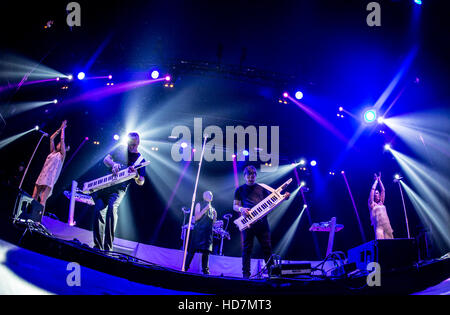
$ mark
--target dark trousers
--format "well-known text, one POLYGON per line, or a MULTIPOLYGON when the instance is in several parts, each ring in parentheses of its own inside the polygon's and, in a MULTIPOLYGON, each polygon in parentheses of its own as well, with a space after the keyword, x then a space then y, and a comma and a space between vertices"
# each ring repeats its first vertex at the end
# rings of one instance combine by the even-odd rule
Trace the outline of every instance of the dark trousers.
POLYGON ((187 271, 189 268, 193 258, 195 254, 195 252, 201 252, 202 254, 202 270, 203 274, 209 274, 209 258, 210 252, 206 250, 199 250, 197 251, 188 251, 186 259, 185 270, 187 271))
POLYGON ((261 245, 265 262, 269 262, 268 269, 273 262, 269 261, 272 254, 271 237, 269 228, 267 224, 255 224, 252 228, 246 229, 241 232, 242 250, 242 266, 243 276, 247 278, 250 276, 250 271, 251 255, 253 247, 254 239, 256 237, 261 245))
POLYGON ((126 192, 125 190, 120 190, 96 199, 95 212, 95 217, 93 227, 93 236, 95 248, 102 250, 111 251, 113 247, 114 235, 117 224, 118 214, 118 208, 126 192))

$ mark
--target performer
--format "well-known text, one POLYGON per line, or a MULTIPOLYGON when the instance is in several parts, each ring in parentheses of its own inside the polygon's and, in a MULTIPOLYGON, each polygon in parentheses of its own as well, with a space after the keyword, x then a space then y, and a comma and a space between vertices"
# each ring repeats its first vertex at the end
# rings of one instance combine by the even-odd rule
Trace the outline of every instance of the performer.
POLYGON ((36 181, 32 197, 37 201, 38 201, 45 207, 47 199, 51 196, 54 185, 58 179, 66 156, 66 151, 69 151, 65 144, 65 129, 67 126, 67 120, 63 120, 61 126, 50 138, 50 153, 47 157, 40 174, 36 181), (54 140, 61 132, 60 141, 55 148, 54 140))
MULTIPOLYGON (((254 237, 256 236, 262 247, 264 258, 268 268, 274 263, 270 259, 272 254, 271 239, 269 225, 267 220, 267 216, 266 216, 252 224, 250 228, 241 231, 242 249, 242 269, 244 278, 250 278, 250 270, 251 254, 253 247, 254 237)), ((235 193, 233 209, 244 216, 248 216, 249 210, 260 202, 271 193, 260 185, 256 183, 256 177, 257 175, 256 168, 252 166, 247 166, 244 170, 244 176, 246 183, 236 189, 235 193)), ((286 200, 290 194, 286 191, 286 200)))
POLYGON ((371 189, 369 197, 369 206, 371 222, 374 227, 376 239, 393 239, 393 231, 391 227, 389 219, 384 205, 385 197, 385 189, 383 184, 381 180, 381 172, 379 175, 375 174, 375 181, 371 189), (378 183, 381 189, 381 194, 376 188, 378 183))
MULTIPOLYGON (((114 237, 118 216, 118 208, 126 193, 130 180, 98 191, 95 202, 95 217, 93 227, 94 248, 107 251, 111 251, 113 246, 114 237)), ((145 167, 140 168, 136 171, 133 166, 139 158, 137 165, 145 161, 138 151, 138 147, 140 142, 139 135, 133 132, 128 134, 128 143, 127 148, 122 146, 112 152, 105 157, 103 161, 106 166, 111 169, 114 176, 121 170, 121 165, 128 166, 130 171, 136 172, 135 182, 141 187, 145 181, 145 167)))
POLYGON ((192 241, 189 241, 188 251, 186 259, 186 266, 185 270, 187 271, 194 256, 195 252, 202 252, 202 270, 203 274, 209 274, 209 256, 212 251, 213 245, 213 227, 217 217, 217 212, 212 206, 213 195, 211 191, 205 191, 203 194, 203 201, 196 204, 194 213, 195 227, 192 233, 192 241))

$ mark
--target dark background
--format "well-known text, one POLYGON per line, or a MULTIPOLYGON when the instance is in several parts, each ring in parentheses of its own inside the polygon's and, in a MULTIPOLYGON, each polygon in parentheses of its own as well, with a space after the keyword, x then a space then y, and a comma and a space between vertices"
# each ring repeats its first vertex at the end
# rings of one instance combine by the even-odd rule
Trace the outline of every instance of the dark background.
MULTIPOLYGON (((336 237, 334 249, 343 251, 363 243, 350 197, 340 171, 344 169, 352 191, 367 240, 375 238, 366 205, 374 173, 381 171, 386 189, 386 203, 395 237, 406 237, 406 228, 398 185, 392 182, 393 175, 402 171, 392 155, 383 151, 383 144, 390 142, 401 152, 414 157, 413 152, 389 129, 377 124, 366 127, 352 147, 325 129, 294 104, 278 103, 283 91, 303 90, 303 102, 330 122, 350 140, 362 122, 347 116, 343 119, 337 118, 338 107, 342 106, 359 117, 364 108, 376 101, 396 75, 410 52, 417 48, 416 56, 382 110, 404 89, 402 94, 390 111, 390 116, 425 110, 448 109, 448 57, 449 23, 443 1, 425 1, 420 8, 411 1, 380 1, 382 27, 370 27, 366 25, 367 1, 81 1, 82 26, 69 28, 65 22, 67 1, 55 2, 39 1, 25 4, 16 2, 1 5, 1 59, 6 62, 13 56, 49 67, 64 74, 86 72, 88 76, 106 76, 112 73, 114 84, 148 77, 149 71, 155 67, 173 76, 174 89, 166 88, 161 84, 152 84, 107 97, 76 102, 70 100, 88 91, 105 86, 107 80, 61 81, 21 87, 0 92, 0 101, 3 109, 20 102, 59 99, 58 104, 45 105, 4 119, 0 126, 0 138, 4 139, 38 125, 51 135, 60 125, 62 120, 68 119, 67 142, 72 147, 66 159, 66 165, 47 205, 47 211, 66 222, 69 203, 62 194, 74 179, 80 183, 103 175, 106 171, 100 161, 116 143, 112 137, 127 132, 127 121, 134 118, 137 123, 133 128, 145 133, 143 147, 158 146, 159 150, 150 154, 147 180, 143 188, 132 184, 119 212, 118 237, 171 248, 181 248, 180 228, 183 221, 182 206, 190 207, 198 162, 191 163, 166 213, 166 207, 185 162, 175 163, 170 156, 172 144, 168 139, 173 127, 186 124, 193 131, 194 116, 203 118, 203 126, 218 125, 225 131, 225 126, 280 126, 280 164, 287 165, 302 158, 317 160, 318 166, 298 173, 310 189, 306 194, 312 222, 328 221, 334 215, 345 227, 336 237), (206 62, 218 71, 189 72, 176 67, 181 61, 206 62), (75 155, 71 156, 85 137, 90 138, 75 155), (247 75, 232 75, 230 69, 238 69, 247 75), (49 28, 43 28, 50 19, 55 23, 49 28), (257 78, 266 73, 266 80, 257 78)), ((234 190, 232 162, 203 162, 197 200, 205 189, 213 191, 219 217, 231 212, 234 190)), ((17 186, 17 171, 20 164, 26 165, 41 134, 34 131, 1 149, 0 161, 2 182, 17 186)), ((304 215, 283 258, 292 259, 317 259, 309 219, 304 215)), ((294 197, 279 223, 272 227, 274 249, 282 239, 304 204, 299 193, 294 197)), ((30 193, 48 152, 48 138, 44 138, 32 163, 23 188, 30 193)), ((224 255, 240 256, 240 238, 238 230, 230 223, 231 241, 225 241, 224 255)), ((76 216, 77 226, 91 229, 92 208, 77 203, 76 216)), ((408 197, 406 203, 412 236, 418 235, 422 225, 408 197)), ((274 188, 291 176, 295 179, 288 190, 293 191, 297 184, 293 171, 276 177, 269 184, 274 188)), ((317 233, 321 257, 325 252, 328 233, 317 233)), ((18 83, 20 79, 1 75, 1 86, 18 83)), ((238 163, 239 180, 243 183, 242 171, 248 161, 238 163)), ((433 250, 438 254, 449 250, 435 246, 433 250)), ((437 169, 446 176, 449 169, 437 169)), ((255 255, 262 255, 257 245, 255 255)))

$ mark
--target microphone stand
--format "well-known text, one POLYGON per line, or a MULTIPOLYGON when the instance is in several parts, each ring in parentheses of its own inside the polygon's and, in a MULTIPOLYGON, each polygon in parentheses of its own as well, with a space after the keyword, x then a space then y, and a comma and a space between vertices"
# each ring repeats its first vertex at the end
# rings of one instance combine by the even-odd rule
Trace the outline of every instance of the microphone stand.
POLYGON ((19 187, 19 189, 20 191, 23 183, 23 182, 28 170, 32 160, 33 160, 35 154, 43 138, 43 137, 48 136, 48 134, 40 130, 39 130, 42 134, 42 135, 39 141, 36 146, 34 151, 30 159, 22 177, 19 187))
POLYGON ((405 217, 406 224, 407 230, 407 235, 409 239, 410 237, 410 233, 408 220, 407 215, 405 203, 404 198, 400 181, 403 178, 401 177, 393 181, 398 183, 401 195, 403 206, 405 217))
POLYGON ((203 146, 200 158, 199 166, 198 168, 196 180, 194 190, 192 201, 190 214, 189 218, 187 231, 185 245, 184 250, 182 267, 181 271, 185 272, 185 269, 186 257, 189 244, 190 229, 192 222, 192 217, 194 210, 194 206, 197 189, 198 182, 201 168, 204 154, 206 141, 208 137, 206 134, 204 137, 203 146))
POLYGON ((48 136, 48 134, 44 132, 39 130, 42 134, 42 135, 39 141, 36 146, 34 151, 31 157, 25 170, 18 188, 19 190, 19 192, 16 198, 16 199, 13 211, 13 222, 17 221, 16 220, 16 212, 19 200, 20 200, 22 193, 22 186, 23 182, 28 170, 32 160, 33 160, 35 154, 42 140, 45 136, 48 136))

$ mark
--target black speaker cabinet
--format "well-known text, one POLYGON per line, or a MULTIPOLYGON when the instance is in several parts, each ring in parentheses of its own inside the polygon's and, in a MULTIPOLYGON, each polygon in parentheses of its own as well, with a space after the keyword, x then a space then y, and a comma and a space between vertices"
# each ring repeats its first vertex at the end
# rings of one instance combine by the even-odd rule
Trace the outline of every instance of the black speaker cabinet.
POLYGON ((392 270, 413 265, 418 262, 418 250, 416 240, 404 238, 405 239, 392 239, 374 240, 356 247, 348 250, 348 263, 356 263, 357 268, 361 270, 366 270, 367 264, 371 262, 375 262, 379 263, 382 272, 385 271, 392 271, 392 270))
POLYGON ((19 191, 16 201, 13 217, 16 220, 31 220, 35 222, 41 222, 44 210, 43 206, 24 191, 19 191))

